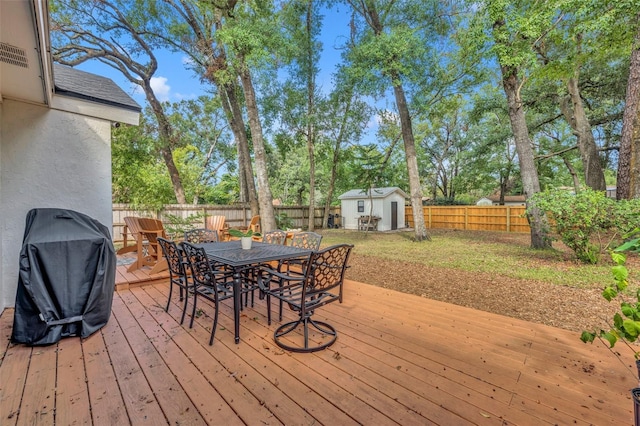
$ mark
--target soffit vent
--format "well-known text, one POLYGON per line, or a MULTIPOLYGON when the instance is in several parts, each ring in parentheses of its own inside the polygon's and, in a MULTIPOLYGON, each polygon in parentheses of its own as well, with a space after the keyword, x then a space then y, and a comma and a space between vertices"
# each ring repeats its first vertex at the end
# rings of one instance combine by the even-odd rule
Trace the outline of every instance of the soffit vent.
POLYGON ((27 56, 25 50, 15 46, 0 42, 0 61, 13 65, 25 68, 28 68, 27 56))

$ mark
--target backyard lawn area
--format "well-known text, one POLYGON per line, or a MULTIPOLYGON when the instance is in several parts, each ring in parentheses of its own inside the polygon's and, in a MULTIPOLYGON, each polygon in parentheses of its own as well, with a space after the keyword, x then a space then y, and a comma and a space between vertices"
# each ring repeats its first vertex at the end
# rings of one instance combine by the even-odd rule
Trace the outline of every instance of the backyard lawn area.
MULTIPOLYGON (((605 327, 605 321, 616 309, 615 303, 609 304, 600 294, 605 284, 611 281, 611 260, 605 252, 599 265, 586 265, 575 260, 572 252, 559 241, 554 241, 553 250, 531 250, 529 234, 497 232, 430 229, 431 241, 417 243, 412 240, 412 231, 385 233, 338 230, 323 230, 323 246, 346 242, 355 244, 347 274, 347 278, 428 298, 579 332, 586 328, 605 327)), ((639 259, 629 256, 628 266, 632 275, 631 286, 635 288, 640 267, 639 259)))

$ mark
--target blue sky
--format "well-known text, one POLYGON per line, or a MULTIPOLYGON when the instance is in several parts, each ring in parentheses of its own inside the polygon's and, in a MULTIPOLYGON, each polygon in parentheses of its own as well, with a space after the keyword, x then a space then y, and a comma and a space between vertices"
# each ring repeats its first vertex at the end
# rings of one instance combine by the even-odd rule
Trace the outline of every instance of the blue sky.
MULTIPOLYGON (((159 68, 152 82, 152 86, 157 97, 162 101, 176 102, 185 99, 191 99, 210 91, 210 86, 201 84, 199 78, 184 66, 185 55, 164 50, 156 52, 159 68)), ((324 12, 323 28, 321 38, 324 47, 321 55, 320 66, 321 70, 318 79, 318 85, 326 92, 330 91, 332 83, 332 74, 340 58, 340 51, 334 47, 343 44, 349 32, 349 15, 346 8, 342 7, 341 10, 328 10, 324 12)), ((76 68, 110 78, 129 94, 140 104, 144 106, 145 102, 144 96, 118 71, 106 65, 94 60, 78 65, 76 68)))

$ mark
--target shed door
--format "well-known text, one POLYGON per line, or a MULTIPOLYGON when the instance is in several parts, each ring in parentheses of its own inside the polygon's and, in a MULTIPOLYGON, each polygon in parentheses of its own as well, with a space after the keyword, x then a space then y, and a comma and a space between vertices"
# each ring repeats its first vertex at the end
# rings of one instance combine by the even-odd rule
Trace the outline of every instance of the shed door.
POLYGON ((398 202, 392 200, 391 205, 391 230, 394 230, 398 229, 398 202))

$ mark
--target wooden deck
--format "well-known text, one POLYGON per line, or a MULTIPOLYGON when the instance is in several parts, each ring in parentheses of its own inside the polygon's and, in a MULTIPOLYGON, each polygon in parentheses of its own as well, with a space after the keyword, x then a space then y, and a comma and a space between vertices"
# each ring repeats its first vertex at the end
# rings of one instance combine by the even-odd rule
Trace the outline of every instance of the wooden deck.
POLYGON ((87 339, 68 338, 48 347, 31 347, 9 344, 14 310, 5 310, 0 317, 2 339, 0 373, 0 424, 113 425, 133 424, 210 425, 309 425, 313 424, 418 425, 513 425, 551 424, 566 425, 633 425, 633 407, 629 390, 636 384, 630 371, 602 346, 582 344, 575 333, 408 295, 352 281, 346 282, 344 303, 327 306, 315 315, 335 325, 340 336, 334 346, 314 354, 295 354, 283 351, 273 344, 272 333, 279 322, 267 327, 263 301, 242 312, 241 343, 234 345, 231 300, 222 303, 220 322, 213 347, 208 345, 211 307, 202 300, 203 315, 197 318, 193 330, 179 323, 180 308, 176 297, 166 314, 167 280, 150 280, 147 285, 128 286, 122 273, 108 325, 87 339))

